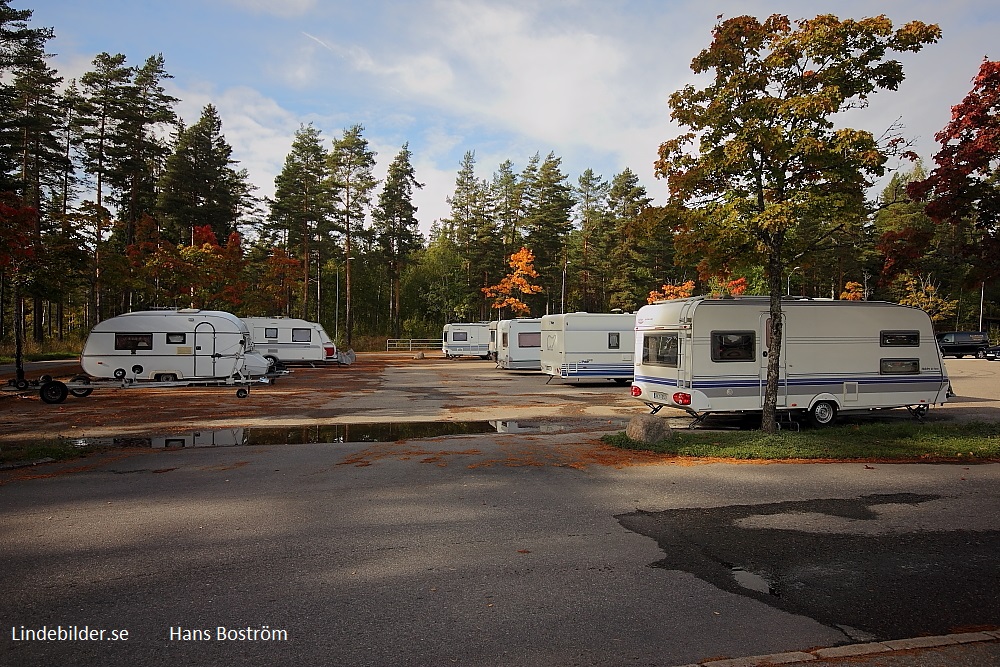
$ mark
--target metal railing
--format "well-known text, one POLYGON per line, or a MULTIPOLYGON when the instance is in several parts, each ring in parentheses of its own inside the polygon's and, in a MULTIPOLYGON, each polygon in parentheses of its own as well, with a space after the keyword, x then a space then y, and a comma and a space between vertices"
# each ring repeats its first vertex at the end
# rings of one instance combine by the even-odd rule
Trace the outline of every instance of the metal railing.
POLYGON ((386 343, 386 351, 405 351, 422 350, 441 349, 442 343, 441 339, 388 339, 386 343))

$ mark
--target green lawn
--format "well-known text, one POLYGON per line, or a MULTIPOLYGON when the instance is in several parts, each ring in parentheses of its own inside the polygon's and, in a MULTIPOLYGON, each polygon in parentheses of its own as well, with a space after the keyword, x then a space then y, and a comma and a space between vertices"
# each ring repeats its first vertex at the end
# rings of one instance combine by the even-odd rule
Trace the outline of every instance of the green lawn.
POLYGON ((786 460, 790 459, 919 461, 946 460, 977 462, 1000 461, 1000 423, 929 424, 909 422, 835 426, 821 429, 805 429, 799 432, 783 431, 773 435, 751 430, 735 431, 674 430, 671 437, 653 445, 635 442, 622 433, 603 437, 605 443, 625 449, 644 450, 686 457, 716 457, 746 460, 786 460))

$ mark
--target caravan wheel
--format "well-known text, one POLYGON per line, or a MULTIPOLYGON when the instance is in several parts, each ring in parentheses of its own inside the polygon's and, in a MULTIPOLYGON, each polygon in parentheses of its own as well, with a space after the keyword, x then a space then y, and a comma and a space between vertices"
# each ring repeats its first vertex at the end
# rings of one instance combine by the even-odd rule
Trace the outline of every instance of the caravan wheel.
POLYGON ((40 396, 43 402, 50 404, 58 404, 64 402, 68 394, 68 388, 63 382, 57 381, 49 381, 42 385, 40 389, 40 396))
POLYGON ((836 404, 830 401, 818 401, 809 411, 809 420, 812 425, 816 427, 824 427, 830 425, 836 418, 837 412, 837 408, 836 404))

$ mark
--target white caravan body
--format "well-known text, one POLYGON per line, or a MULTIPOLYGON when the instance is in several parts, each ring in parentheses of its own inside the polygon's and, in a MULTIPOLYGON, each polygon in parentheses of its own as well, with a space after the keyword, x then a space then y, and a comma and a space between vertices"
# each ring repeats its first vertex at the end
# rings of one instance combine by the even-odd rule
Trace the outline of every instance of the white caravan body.
POLYGON ((337 348, 321 324, 301 319, 287 318, 246 317, 242 318, 250 330, 256 349, 266 358, 284 363, 309 362, 336 362, 338 359, 337 348))
POLYGON ((565 314, 547 315, 541 318, 540 328, 542 343, 540 362, 542 372, 554 377, 567 378, 628 380, 634 376, 634 350, 635 314, 611 314, 578 312, 565 314))
POLYGON ((442 351, 447 358, 466 356, 478 356, 484 359, 488 359, 490 355, 489 343, 490 337, 490 323, 486 322, 476 323, 451 323, 444 325, 442 339, 442 351))
POLYGON ((541 318, 520 318, 508 320, 501 320, 498 325, 497 346, 497 367, 505 369, 541 370, 541 318))
POLYGON ((489 321, 489 341, 488 352, 489 358, 496 360, 498 355, 498 348, 497 333, 500 322, 498 321, 489 321))
POLYGON ((160 381, 240 379, 262 377, 268 372, 269 362, 255 349, 248 327, 241 319, 228 312, 193 309, 140 311, 109 318, 97 324, 90 333, 81 356, 81 365, 85 373, 95 378, 106 378, 160 381))
MULTIPOLYGON (((921 412, 947 400, 950 386, 928 315, 920 309, 884 302, 785 299, 782 303, 783 331, 778 383, 777 410, 807 413, 815 424, 830 423, 838 412, 911 406, 921 412)), ((711 298, 695 297, 643 306, 636 314, 635 373, 631 394, 654 409, 664 405, 683 409, 696 415, 727 412, 761 412, 767 381, 768 361, 769 301, 767 297, 711 298)))

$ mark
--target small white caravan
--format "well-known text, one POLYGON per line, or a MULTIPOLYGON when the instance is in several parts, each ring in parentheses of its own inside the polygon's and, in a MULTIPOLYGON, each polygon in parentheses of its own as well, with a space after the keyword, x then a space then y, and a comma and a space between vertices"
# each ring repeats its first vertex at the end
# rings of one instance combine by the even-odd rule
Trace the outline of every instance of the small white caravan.
POLYGON ((586 379, 610 379, 623 383, 632 378, 634 370, 634 351, 635 315, 626 313, 593 313, 577 312, 564 314, 548 315, 541 318, 540 329, 542 344, 540 355, 541 370, 552 377, 586 379))
MULTIPOLYGON (((932 405, 946 402, 950 387, 928 314, 919 309, 885 302, 783 299, 783 329, 777 405, 780 411, 806 415, 815 426, 831 423, 839 412, 905 407, 921 416, 932 405)), ((665 405, 680 408, 700 418, 712 413, 761 412, 767 382, 769 319, 769 298, 756 296, 729 298, 694 297, 644 306, 636 313, 635 375, 631 394, 656 411, 665 405)))
POLYGON ((268 373, 269 363, 255 348, 248 328, 242 320, 229 312, 192 309, 140 311, 109 318, 97 324, 90 333, 81 355, 81 365, 85 373, 96 379, 128 379, 162 382, 173 382, 187 380, 227 380, 263 377, 268 373))
POLYGON ((541 370, 541 339, 540 318, 519 318, 499 321, 497 329, 497 367, 505 369, 541 370))
POLYGON ((476 323, 451 323, 444 325, 442 337, 442 351, 447 358, 454 358, 462 356, 476 356, 486 359, 490 358, 490 323, 486 322, 476 323))
POLYGON ((290 318, 244 317, 243 320, 250 330, 255 347, 266 359, 286 364, 298 363, 338 362, 338 354, 336 346, 321 324, 301 319, 290 318))

